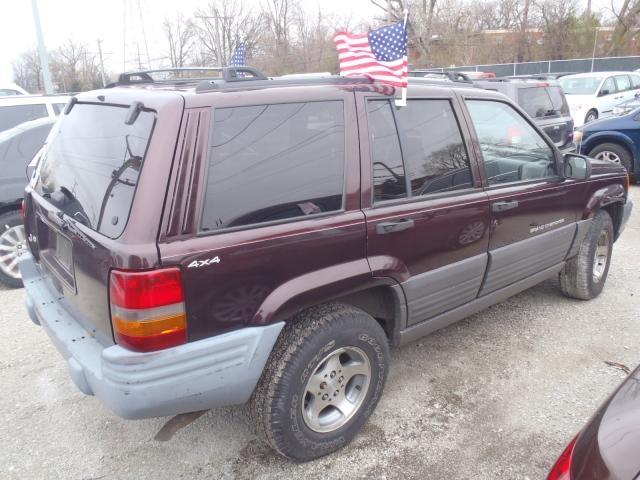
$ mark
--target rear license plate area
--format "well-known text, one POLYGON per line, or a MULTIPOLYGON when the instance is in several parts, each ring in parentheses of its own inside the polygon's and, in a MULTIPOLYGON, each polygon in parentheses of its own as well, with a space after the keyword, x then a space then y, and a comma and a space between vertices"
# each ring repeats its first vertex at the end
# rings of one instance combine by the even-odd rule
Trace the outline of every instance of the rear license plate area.
POLYGON ((39 233, 40 258, 50 272, 59 280, 69 288, 75 292, 75 282, 73 268, 73 245, 70 239, 55 230, 53 226, 39 219, 39 233))

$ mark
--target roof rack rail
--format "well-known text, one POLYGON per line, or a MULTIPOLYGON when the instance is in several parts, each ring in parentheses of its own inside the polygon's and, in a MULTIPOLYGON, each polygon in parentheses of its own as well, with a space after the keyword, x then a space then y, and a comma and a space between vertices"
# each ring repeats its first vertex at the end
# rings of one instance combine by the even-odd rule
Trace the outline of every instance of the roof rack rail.
MULTIPOLYGON (((285 86, 314 85, 335 85, 364 84, 375 83, 370 77, 350 77, 334 75, 327 76, 323 75, 311 76, 294 75, 289 77, 288 76, 264 78, 249 78, 254 81, 247 85, 247 87, 257 87, 272 86, 276 87, 285 86)), ((200 82, 195 89, 196 93, 208 92, 226 88, 234 88, 238 86, 232 82, 228 83, 223 79, 208 79, 200 82)))
POLYGON ((174 84, 196 84, 203 81, 209 81, 213 75, 207 75, 206 72, 214 72, 218 74, 216 77, 227 82, 233 82, 263 80, 267 80, 268 77, 256 69, 248 66, 235 66, 233 67, 186 67, 136 71, 121 73, 116 82, 108 84, 105 88, 110 88, 118 86, 165 83, 174 84), (201 72, 205 74, 198 77, 186 75, 192 73, 201 72), (160 78, 171 73, 178 74, 170 78, 160 78), (156 76, 160 73, 160 77, 156 76))
POLYGON ((419 69, 409 70, 409 77, 424 78, 439 76, 445 77, 450 81, 455 82, 459 82, 472 83, 471 78, 467 75, 461 72, 449 70, 440 71, 440 70, 419 69))

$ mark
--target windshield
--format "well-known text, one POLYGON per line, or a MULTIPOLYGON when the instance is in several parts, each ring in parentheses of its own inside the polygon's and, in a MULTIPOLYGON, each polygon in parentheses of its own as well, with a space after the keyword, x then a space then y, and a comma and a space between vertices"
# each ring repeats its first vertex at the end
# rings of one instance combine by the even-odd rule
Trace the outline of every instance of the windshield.
POLYGON ((154 113, 143 110, 132 125, 125 124, 129 107, 77 103, 68 115, 63 115, 60 122, 55 126, 38 168, 37 179, 34 190, 66 214, 94 230, 112 238, 118 237, 122 232, 127 221, 138 179, 155 120, 154 113))
POLYGON ((564 77, 559 80, 559 82, 565 94, 570 95, 590 95, 595 94, 602 78, 598 77, 564 77))

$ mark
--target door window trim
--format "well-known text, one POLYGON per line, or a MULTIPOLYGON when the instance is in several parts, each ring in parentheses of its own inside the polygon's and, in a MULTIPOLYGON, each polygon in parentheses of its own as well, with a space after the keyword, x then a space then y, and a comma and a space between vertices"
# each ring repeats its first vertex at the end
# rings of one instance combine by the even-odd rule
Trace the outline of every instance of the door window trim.
POLYGON ((195 237, 202 237, 246 230, 252 230, 258 228, 303 221, 303 220, 337 216, 346 212, 348 167, 348 130, 345 99, 337 97, 324 99, 274 102, 259 102, 248 104, 223 106, 219 107, 215 106, 210 107, 209 130, 206 134, 207 142, 206 149, 207 153, 202 170, 205 187, 202 192, 202 201, 195 232, 195 237), (202 225, 205 209, 206 187, 210 166, 211 145, 214 131, 216 110, 232 108, 255 107, 274 105, 282 105, 306 103, 328 102, 339 101, 342 105, 342 110, 344 125, 344 149, 341 209, 332 211, 316 213, 308 215, 287 218, 230 227, 225 227, 213 230, 203 230, 202 225))
POLYGON ((484 189, 486 190, 512 186, 530 184, 542 182, 548 182, 553 180, 562 181, 563 179, 559 172, 561 167, 559 159, 559 151, 555 146, 537 126, 527 114, 523 114, 520 107, 509 102, 501 99, 487 97, 463 96, 462 98, 466 112, 469 117, 469 128, 475 144, 477 148, 478 159, 484 174, 484 189), (486 172, 485 160, 484 155, 480 146, 479 138, 470 112, 466 103, 468 100, 475 101, 482 101, 502 103, 510 107, 526 121, 542 139, 553 152, 556 168, 556 174, 552 176, 543 177, 536 179, 524 180, 520 180, 491 185, 486 172))
POLYGON ((372 209, 403 204, 419 203, 417 202, 450 197, 472 193, 479 191, 483 187, 475 185, 478 180, 475 176, 472 164, 473 160, 471 153, 473 147, 468 144, 468 139, 465 135, 464 130, 454 103, 455 97, 451 96, 412 96, 407 99, 407 102, 414 100, 434 100, 447 101, 450 106, 460 134, 461 142, 465 150, 469 164, 469 171, 472 182, 472 187, 444 192, 437 192, 413 196, 409 196, 412 192, 410 187, 409 178, 406 174, 406 162, 403 147, 402 135, 398 126, 395 109, 391 108, 392 114, 397 135, 402 162, 403 169, 405 173, 405 187, 408 195, 404 198, 375 201, 375 197, 373 175, 373 146, 370 135, 371 126, 368 108, 369 102, 381 101, 385 101, 389 104, 395 98, 370 95, 363 96, 366 116, 367 120, 367 136, 366 140, 369 145, 369 164, 371 167, 370 183, 371 187, 370 206, 372 209))

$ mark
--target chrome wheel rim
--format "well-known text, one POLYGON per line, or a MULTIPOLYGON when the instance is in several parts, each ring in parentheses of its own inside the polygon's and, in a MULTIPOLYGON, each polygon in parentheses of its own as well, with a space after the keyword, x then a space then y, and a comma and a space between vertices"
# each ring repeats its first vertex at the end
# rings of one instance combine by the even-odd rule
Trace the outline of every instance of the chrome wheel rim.
POLYGON ((597 119, 597 116, 593 114, 590 114, 586 117, 585 122, 586 123, 588 123, 593 121, 597 119))
POLYGON ((19 268, 19 261, 21 256, 25 251, 26 246, 24 228, 22 225, 11 227, 6 226, 4 231, 0 236, 0 271, 9 277, 15 279, 21 278, 19 268))
POLYGON ((599 235, 593 262, 593 279, 595 283, 598 283, 604 275, 607 266, 609 254, 609 233, 604 229, 599 235))
POLYGON ((360 409, 366 396, 371 378, 371 366, 367 355, 360 349, 356 347, 344 347, 333 351, 321 361, 307 381, 301 405, 304 422, 311 430, 324 433, 336 430, 345 425, 360 409))
POLYGON ((619 156, 613 152, 609 151, 602 151, 595 156, 596 159, 601 160, 606 160, 617 164, 621 164, 621 160, 619 156))

